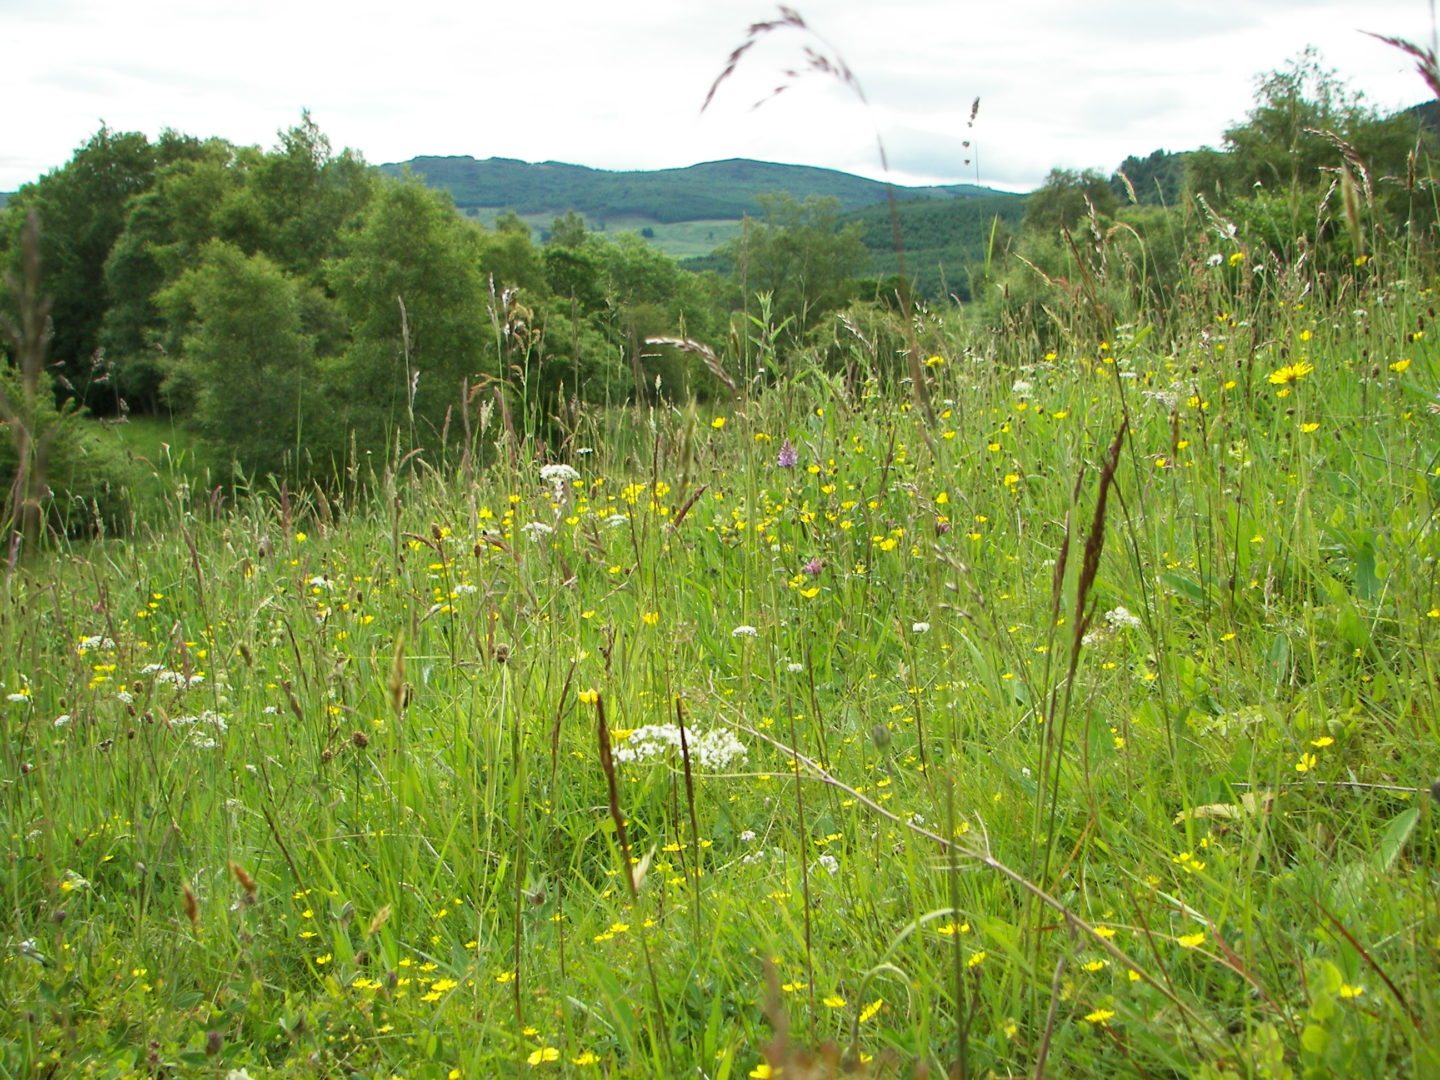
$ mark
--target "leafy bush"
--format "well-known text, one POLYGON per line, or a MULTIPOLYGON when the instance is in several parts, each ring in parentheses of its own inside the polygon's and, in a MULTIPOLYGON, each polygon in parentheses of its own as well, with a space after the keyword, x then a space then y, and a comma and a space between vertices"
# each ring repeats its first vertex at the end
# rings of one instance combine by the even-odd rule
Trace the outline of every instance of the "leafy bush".
MULTIPOLYGON (((68 537, 127 532, 131 526, 134 506, 132 493, 142 474, 117 443, 105 438, 100 428, 71 404, 56 407, 47 379, 29 414, 5 426, 5 437, 0 440, 0 483, 7 494, 13 489, 19 464, 17 431, 13 425, 24 423, 38 443, 43 466, 42 478, 48 490, 43 502, 45 527, 68 537)), ((14 401, 22 401, 19 372, 7 363, 0 372, 0 388, 14 401)))

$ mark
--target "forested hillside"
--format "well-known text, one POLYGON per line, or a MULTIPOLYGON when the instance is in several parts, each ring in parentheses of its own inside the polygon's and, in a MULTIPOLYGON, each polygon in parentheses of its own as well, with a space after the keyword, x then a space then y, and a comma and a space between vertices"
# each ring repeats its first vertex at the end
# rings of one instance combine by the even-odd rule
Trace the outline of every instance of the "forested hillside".
MULTIPOLYGON (((888 184, 828 169, 736 159, 704 163, 685 168, 648 171, 608 171, 555 162, 532 164, 511 159, 459 157, 419 157, 403 163, 380 165, 381 172, 398 176, 407 169, 424 178, 428 185, 446 190, 459 208, 499 208, 522 215, 576 212, 597 225, 617 218, 646 218, 662 223, 735 219, 759 211, 759 196, 781 192, 801 200, 811 197, 834 198, 845 211, 887 200, 888 184)), ((941 187, 895 188, 897 199, 950 199, 993 193, 988 189, 960 183, 941 187)))

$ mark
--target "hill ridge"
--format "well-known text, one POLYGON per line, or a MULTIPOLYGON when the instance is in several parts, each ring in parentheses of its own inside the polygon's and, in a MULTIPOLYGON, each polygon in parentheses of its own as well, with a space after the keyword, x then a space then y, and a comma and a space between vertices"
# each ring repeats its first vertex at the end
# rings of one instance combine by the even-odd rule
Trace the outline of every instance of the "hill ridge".
POLYGON ((406 161, 378 165, 379 170, 394 175, 408 169, 432 186, 446 189, 463 211, 511 210, 522 216, 576 212, 595 222, 650 220, 658 224, 734 219, 761 212, 760 195, 779 191, 799 199, 813 195, 835 197, 846 212, 887 200, 891 191, 899 201, 966 198, 978 196, 1022 197, 973 184, 912 186, 893 184, 827 168, 735 157, 658 170, 610 170, 560 161, 533 163, 506 157, 476 158, 470 155, 419 155, 406 161))

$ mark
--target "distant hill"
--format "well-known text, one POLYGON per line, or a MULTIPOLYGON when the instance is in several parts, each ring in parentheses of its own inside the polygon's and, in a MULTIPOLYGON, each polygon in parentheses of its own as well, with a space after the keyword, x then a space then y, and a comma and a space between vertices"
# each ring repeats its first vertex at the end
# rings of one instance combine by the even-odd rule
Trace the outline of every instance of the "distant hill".
POLYGON ((1422 128, 1432 132, 1440 131, 1440 101, 1430 100, 1403 110, 1403 115, 1412 116, 1417 120, 1422 128))
MULTIPOLYGON (((543 237, 552 219, 572 210, 585 218, 591 229, 637 230, 658 248, 695 269, 722 268, 712 252, 738 233, 742 217, 761 215, 760 195, 783 192, 800 201, 813 196, 836 198, 847 221, 858 221, 873 258, 869 273, 879 276, 897 271, 888 200, 890 184, 834 170, 740 159, 704 163, 684 168, 647 171, 611 171, 555 162, 532 164, 512 159, 460 157, 423 157, 378 167, 394 176, 410 170, 431 186, 447 190, 464 214, 489 224, 503 212, 515 212, 543 237)), ((955 288, 969 264, 983 261, 996 217, 1012 231, 1023 215, 1024 197, 972 184, 949 185, 893 188, 907 254, 906 269, 926 294, 941 295, 955 288)))
POLYGON ((0 208, 2 210, 14 193, 8 193, 0 192, 0 208))
MULTIPOLYGON (((658 224, 735 220, 760 211, 758 196, 781 191, 801 200, 812 195, 837 198, 843 210, 853 210, 887 200, 887 184, 829 169, 736 159, 704 163, 684 168, 647 171, 610 171, 556 162, 531 163, 505 158, 478 159, 463 157, 417 157, 407 162, 381 165, 380 171, 395 175, 408 168, 432 186, 449 191, 458 207, 467 212, 510 210, 522 216, 562 214, 574 210, 599 227, 618 222, 649 221, 658 224)), ((1002 193, 968 183, 942 186, 896 188, 897 197, 905 200, 962 198, 1002 193)))

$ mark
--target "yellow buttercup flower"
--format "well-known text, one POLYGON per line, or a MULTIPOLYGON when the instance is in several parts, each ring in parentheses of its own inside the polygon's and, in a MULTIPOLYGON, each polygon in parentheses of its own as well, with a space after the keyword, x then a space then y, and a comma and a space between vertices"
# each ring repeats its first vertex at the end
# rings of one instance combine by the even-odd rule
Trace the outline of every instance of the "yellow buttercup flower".
POLYGON ((1268 383, 1279 386, 1285 386, 1315 371, 1313 365, 1303 360, 1295 363, 1285 365, 1270 374, 1268 378, 1268 383))

